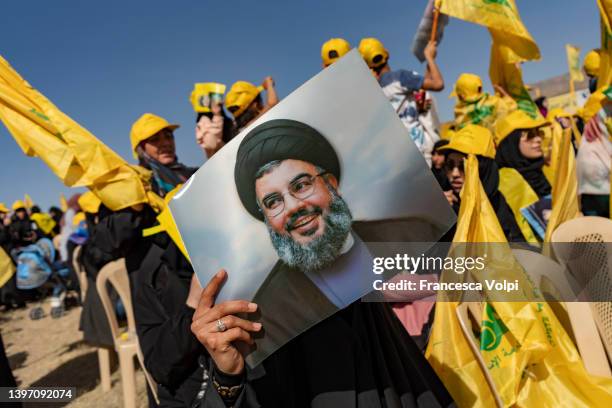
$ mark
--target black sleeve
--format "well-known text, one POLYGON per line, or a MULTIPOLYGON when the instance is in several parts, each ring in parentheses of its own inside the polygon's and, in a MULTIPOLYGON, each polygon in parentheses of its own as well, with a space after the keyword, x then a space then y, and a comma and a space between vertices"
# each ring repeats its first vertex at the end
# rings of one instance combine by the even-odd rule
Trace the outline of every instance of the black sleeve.
POLYGON ((196 338, 192 333, 190 328, 194 310, 184 304, 185 299, 177 299, 179 306, 173 314, 169 315, 160 301, 157 292, 152 286, 142 282, 134 293, 134 310, 138 336, 143 353, 146 367, 157 382, 172 390, 177 388, 198 366, 198 356, 202 354, 204 350, 196 338))

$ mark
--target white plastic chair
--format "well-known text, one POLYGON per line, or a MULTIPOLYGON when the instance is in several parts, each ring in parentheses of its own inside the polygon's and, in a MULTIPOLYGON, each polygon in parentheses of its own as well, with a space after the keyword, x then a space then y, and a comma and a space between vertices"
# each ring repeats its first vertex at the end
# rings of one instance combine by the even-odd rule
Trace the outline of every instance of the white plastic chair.
POLYGON ((157 385, 144 366, 144 360, 137 337, 128 276, 124 257, 105 265, 99 272, 96 282, 96 286, 106 314, 114 341, 116 351, 118 355, 122 382, 124 408, 136 408, 136 390, 134 357, 137 357, 156 402, 160 404, 157 397, 157 385), (123 304, 127 318, 127 327, 120 328, 116 316, 115 311, 108 292, 107 282, 116 290, 123 304))

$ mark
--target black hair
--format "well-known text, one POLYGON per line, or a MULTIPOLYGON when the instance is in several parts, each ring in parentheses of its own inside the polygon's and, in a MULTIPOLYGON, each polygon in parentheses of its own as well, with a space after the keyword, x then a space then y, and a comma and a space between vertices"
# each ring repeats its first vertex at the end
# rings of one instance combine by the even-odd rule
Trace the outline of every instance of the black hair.
POLYGON ((450 143, 449 142, 448 140, 440 140, 436 142, 435 142, 432 153, 437 153, 437 150, 444 146, 445 146, 450 143))
POLYGON ((36 205, 35 205, 31 207, 30 211, 32 214, 39 213, 41 212, 40 207, 36 205))
POLYGON ((257 105, 263 107, 263 100, 260 93, 256 98, 251 102, 247 108, 239 117, 235 118, 236 126, 235 133, 237 134, 243 128, 260 113, 253 108, 257 105))

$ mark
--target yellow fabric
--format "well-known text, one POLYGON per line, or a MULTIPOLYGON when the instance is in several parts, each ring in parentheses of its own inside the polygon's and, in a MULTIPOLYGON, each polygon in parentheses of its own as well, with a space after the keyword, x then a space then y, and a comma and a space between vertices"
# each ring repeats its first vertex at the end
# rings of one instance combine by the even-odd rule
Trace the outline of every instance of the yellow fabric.
POLYGON ((147 237, 165 231, 177 246, 188 261, 191 261, 179 231, 177 227, 168 205, 169 202, 175 194, 179 191, 183 184, 179 184, 164 197, 163 204, 163 208, 157 217, 159 225, 143 230, 143 236, 147 237))
POLYGON ((0 288, 2 288, 6 283, 12 277, 16 271, 16 268, 8 254, 6 253, 2 247, 0 247, 0 288))
POLYGON ((6 60, 0 57, 0 118, 16 141, 26 154, 39 157, 68 187, 87 187, 98 195, 106 207, 114 211, 138 204, 148 202, 141 179, 143 174, 127 164, 122 158, 52 104, 47 98, 33 88, 11 67, 6 60))
MULTIPOLYGON (((495 400, 476 358, 462 332, 455 312, 459 301, 437 301, 434 318, 425 356, 459 407, 489 408, 495 406, 495 400)), ((461 194, 461 204, 453 243, 476 242, 504 242, 503 231, 499 237, 501 227, 493 209, 480 182, 478 171, 478 162, 475 155, 469 154, 465 166, 465 181, 461 194)), ((454 280, 459 276, 452 272, 443 276, 443 281, 447 277, 454 280)), ((467 247, 461 245, 452 255, 459 256, 457 252, 467 247)))
POLYGON ((365 38, 360 41, 358 49, 360 53, 364 59, 369 68, 377 68, 384 65, 388 60, 389 54, 382 43, 378 39, 374 38, 365 38))
MULTIPOLYGON (((535 290, 519 264, 515 260, 503 234, 501 227, 478 179, 478 164, 475 156, 469 154, 466 165, 466 180, 461 196, 462 202, 453 243, 466 242, 481 243, 488 256, 486 270, 497 279, 517 279, 523 293, 531 293, 538 301, 532 302, 493 301, 483 303, 483 319, 481 323, 480 350, 485 368, 504 407, 550 407, 569 406, 573 407, 612 406, 612 379, 589 376, 574 345, 549 306, 535 290)), ((484 372, 477 369, 477 359, 462 333, 455 312, 458 302, 438 302, 426 355, 430 363, 453 397, 459 407, 495 407, 494 397, 486 382, 484 372)), ((481 281, 484 276, 473 275, 476 281, 481 281)))
POLYGON ((86 220, 86 217, 84 212, 78 212, 78 213, 74 215, 72 222, 73 227, 77 227, 80 223, 86 220))
POLYGON ((535 129, 547 125, 548 123, 541 115, 535 119, 529 116, 528 114, 521 110, 517 110, 503 118, 496 123, 495 132, 495 143, 497 146, 509 135, 514 131, 520 129, 535 129))
POLYGON ((454 127, 454 123, 451 121, 443 123, 442 123, 439 130, 440 134, 440 138, 443 140, 451 140, 454 135, 456 131, 454 127))
POLYGON ((483 89, 482 79, 477 75, 469 73, 462 73, 456 81, 453 91, 449 97, 456 97, 464 102, 475 102, 483 96, 482 87, 483 89))
POLYGON ((10 209, 7 208, 5 204, 0 202, 0 213, 6 213, 10 212, 10 209))
POLYGON ((586 73, 590 76, 594 77, 598 77, 601 64, 601 59, 599 50, 592 50, 585 56, 583 68, 586 73))
POLYGON ((600 66, 597 85, 598 89, 605 89, 612 84, 612 0, 598 0, 598 4, 601 18, 601 41, 600 66))
POLYGON ((499 188, 511 209, 522 233, 527 242, 537 244, 538 240, 528 222, 522 214, 520 209, 533 204, 539 200, 537 195, 516 169, 508 168, 501 168, 499 172, 500 179, 499 188))
POLYGON ((30 219, 34 221, 39 229, 45 234, 50 234, 56 225, 56 223, 50 215, 45 213, 35 213, 30 216, 30 219))
POLYGON ((518 106, 512 98, 506 97, 502 97, 495 95, 491 95, 484 93, 482 97, 475 102, 465 102, 460 99, 458 99, 454 109, 455 121, 455 126, 460 129, 468 124, 471 124, 483 126, 494 132, 497 121, 516 110, 518 106))
POLYGON ((349 43, 345 40, 341 38, 331 38, 322 45, 321 52, 321 56, 324 66, 328 66, 330 65, 350 51, 351 47, 349 43), (334 57, 334 51, 336 55, 334 57))
POLYGON ((504 44, 514 51, 513 60, 506 61, 510 64, 528 60, 540 59, 540 52, 535 42, 522 22, 516 4, 515 0, 437 0, 440 12, 449 16, 485 26, 496 32, 494 38, 502 39, 504 44))
POLYGON ((226 88, 224 84, 209 82, 211 83, 197 83, 195 84, 189 99, 195 112, 211 112, 210 105, 212 98, 215 97, 221 98, 225 92, 226 88))
POLYGON ((27 209, 28 209, 32 208, 34 204, 31 198, 28 194, 25 194, 24 197, 24 204, 26 208, 27 209))
POLYGON ((259 87, 245 81, 236 81, 231 87, 225 98, 225 103, 227 108, 232 114, 236 118, 240 117, 246 110, 249 106, 263 90, 263 87, 259 86, 259 87))
POLYGON ((60 196, 60 208, 62 212, 66 212, 68 210, 68 206, 67 201, 63 193, 60 196))
POLYGON ((600 89, 590 95, 582 109, 580 109, 578 113, 586 123, 598 114, 598 112, 602 109, 604 101, 610 99, 606 96, 605 91, 607 89, 600 89))
POLYGON ((171 130, 177 129, 180 126, 176 124, 170 124, 168 121, 161 117, 151 113, 146 113, 133 123, 130 133, 130 140, 134 158, 138 158, 136 151, 136 149, 140 143, 150 138, 160 131, 167 128, 171 130))
POLYGON ((489 72, 492 83, 501 87, 516 101, 518 109, 527 113, 530 117, 535 118, 541 117, 539 110, 533 101, 523 81, 521 69, 518 61, 520 60, 514 50, 504 43, 508 39, 500 36, 495 30, 490 30, 493 40, 491 51, 491 55, 489 72))
POLYGON ((98 213, 101 202, 99 198, 92 192, 88 191, 80 196, 78 200, 78 204, 83 212, 94 214, 98 213))
POLYGON ((545 237, 545 242, 550 242, 552 234, 557 227, 566 221, 576 218, 580 215, 578 199, 578 182, 576 172, 576 161, 573 147, 571 141, 571 129, 561 130, 560 125, 555 133, 557 136, 553 142, 553 151, 552 156, 554 159, 553 167, 555 178, 552 187, 552 212, 548 222, 545 237))
POLYGON ((492 133, 487 128, 471 124, 466 126, 455 134, 448 144, 438 149, 441 150, 453 150, 461 152, 465 154, 473 154, 495 159, 496 151, 494 146, 492 133))
POLYGON ((23 208, 25 209, 25 205, 23 201, 21 200, 17 200, 13 202, 12 206, 12 210, 15 211, 18 209, 23 208))
POLYGON ((569 71, 570 75, 570 81, 579 82, 585 80, 584 75, 581 69, 580 62, 580 48, 569 44, 567 44, 566 49, 568 64, 569 71))

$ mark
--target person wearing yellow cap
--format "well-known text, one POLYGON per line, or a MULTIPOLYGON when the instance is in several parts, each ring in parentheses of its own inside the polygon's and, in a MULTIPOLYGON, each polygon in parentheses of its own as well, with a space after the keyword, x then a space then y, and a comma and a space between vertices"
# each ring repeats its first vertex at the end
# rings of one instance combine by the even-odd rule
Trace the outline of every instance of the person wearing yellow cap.
POLYGON ((277 104, 279 100, 275 88, 275 83, 271 76, 267 76, 260 87, 246 81, 237 81, 231 86, 230 90, 226 95, 225 101, 227 110, 232 114, 235 120, 237 134, 241 131, 256 119, 277 104), (264 89, 266 92, 266 104, 264 104, 261 93, 264 89))
POLYGON ((13 250, 32 244, 37 240, 37 235, 32 227, 32 223, 26 209, 24 202, 20 200, 16 200, 12 205, 13 213, 9 227, 9 231, 11 238, 13 250))
POLYGON ((454 209, 458 215, 461 201, 460 194, 465 182, 464 162, 469 154, 473 154, 477 156, 480 181, 501 225, 505 235, 509 242, 525 242, 525 239, 504 196, 499 190, 499 170, 495 161, 496 152, 492 134, 486 127, 468 124, 456 133, 449 143, 438 149, 446 154, 445 169, 451 188, 450 193, 445 193, 454 209))
POLYGON ((484 93, 482 80, 479 76, 469 73, 463 73, 458 78, 455 84, 454 89, 450 96, 458 98, 457 99, 454 111, 455 119, 454 123, 456 128, 461 128, 469 124, 479 125, 487 128, 493 132, 495 123, 500 118, 517 109, 517 104, 502 87, 494 87, 499 95, 491 95, 485 92, 484 93))
POLYGON ((589 88, 591 93, 596 92, 597 88, 597 80, 598 80, 601 62, 601 51, 598 49, 594 49, 589 52, 585 57, 583 65, 584 70, 589 79, 589 88))
POLYGON ((339 38, 331 38, 322 45, 321 52, 321 56, 324 69, 329 66, 350 51, 351 47, 349 43, 345 39, 339 38))
POLYGON ((424 52, 427 63, 426 74, 422 75, 414 71, 406 70, 391 70, 389 63, 389 53, 381 42, 375 38, 363 38, 360 43, 358 48, 363 58, 382 88, 385 95, 406 127, 409 135, 425 158, 428 164, 431 164, 431 154, 434 144, 439 138, 434 128, 430 110, 431 102, 427 97, 426 91, 441 91, 444 87, 444 80, 435 60, 437 52, 437 46, 435 42, 430 42, 426 47, 424 52))
POLYGON ((549 181, 546 177, 543 170, 545 162, 542 145, 545 127, 549 126, 549 122, 541 117, 534 119, 520 109, 497 121, 495 139, 497 147, 496 161, 500 169, 500 189, 506 198, 515 215, 517 222, 528 242, 537 242, 535 235, 529 233, 528 223, 522 210, 542 200, 541 206, 545 206, 545 202, 550 196, 552 188, 549 181))
POLYGON ((197 169, 188 167, 178 162, 176 154, 176 147, 173 132, 179 125, 171 124, 162 117, 149 113, 145 113, 131 126, 130 139, 133 152, 140 165, 153 172, 152 183, 152 188, 155 193, 162 197, 178 185, 185 182, 197 169))

